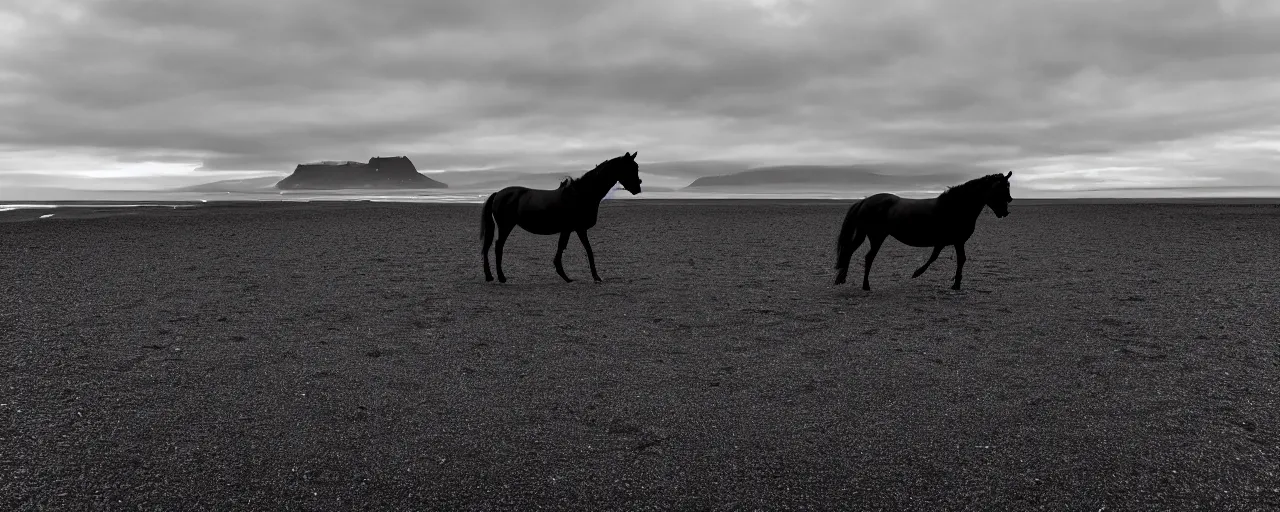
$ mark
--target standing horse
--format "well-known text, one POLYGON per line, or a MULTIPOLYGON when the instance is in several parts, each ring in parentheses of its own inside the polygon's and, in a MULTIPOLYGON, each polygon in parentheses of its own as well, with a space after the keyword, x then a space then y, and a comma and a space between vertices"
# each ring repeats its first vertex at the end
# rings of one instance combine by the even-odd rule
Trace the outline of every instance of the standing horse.
POLYGON ((562 257, 571 233, 576 233, 585 250, 593 279, 600 282, 586 231, 596 224, 600 202, 619 183, 633 195, 641 192, 635 153, 628 153, 603 162, 577 179, 568 178, 555 190, 534 189, 518 186, 506 187, 488 196, 482 211, 482 252, 486 282, 494 279, 490 270, 488 254, 496 230, 498 239, 493 243, 498 282, 505 283, 506 279, 502 269, 503 248, 506 240, 517 225, 531 233, 541 235, 559 234, 559 243, 553 262, 557 273, 567 282, 573 282, 563 271, 562 257))
POLYGON ((1008 215, 1008 205, 1011 201, 1009 179, 1013 175, 1009 174, 992 174, 949 188, 937 197, 926 199, 910 199, 887 193, 874 194, 855 203, 848 210, 838 238, 837 273, 834 284, 841 284, 845 282, 852 253, 866 240, 870 238, 870 247, 865 259, 863 290, 870 290, 869 275, 872 263, 884 239, 891 236, 910 247, 933 247, 932 255, 911 277, 917 277, 924 273, 947 245, 954 245, 957 265, 952 289, 959 290, 961 286, 962 269, 966 260, 964 245, 976 229, 976 221, 984 206, 990 207, 999 219, 1008 215))

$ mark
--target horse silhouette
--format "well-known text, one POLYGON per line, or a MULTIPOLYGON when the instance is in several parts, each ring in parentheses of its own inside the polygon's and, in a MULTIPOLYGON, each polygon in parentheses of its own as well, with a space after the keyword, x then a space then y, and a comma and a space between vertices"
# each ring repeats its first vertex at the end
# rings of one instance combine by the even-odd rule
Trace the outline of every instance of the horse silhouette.
POLYGON ((870 247, 865 259, 863 290, 870 290, 869 275, 873 261, 884 239, 890 236, 911 247, 933 247, 932 254, 924 264, 913 273, 912 279, 922 275, 947 245, 954 245, 956 255, 956 271, 952 290, 961 289, 962 270, 966 259, 964 245, 974 232, 977 218, 984 206, 990 207, 999 219, 1009 215, 1008 205, 1011 201, 1009 179, 1012 175, 1011 171, 1007 174, 993 174, 974 179, 960 185, 951 187, 935 198, 921 199, 902 198, 891 193, 880 193, 869 196, 851 205, 846 214, 837 241, 837 258, 835 267, 838 271, 834 284, 845 283, 851 256, 866 238, 870 240, 870 247))
POLYGON ((488 254, 491 243, 494 250, 497 279, 502 284, 507 280, 502 269, 503 249, 507 238, 516 226, 534 234, 543 235, 559 234, 558 247, 553 260, 556 271, 566 282, 573 282, 565 273, 562 264, 562 257, 571 233, 576 233, 585 250, 591 273, 595 281, 602 281, 597 272, 587 232, 597 221, 599 206, 604 197, 619 183, 633 195, 641 192, 635 153, 628 153, 603 162, 578 178, 566 178, 555 190, 535 189, 519 186, 508 186, 488 196, 482 209, 482 254, 486 281, 493 281, 488 254), (494 244, 495 230, 498 238, 494 244))

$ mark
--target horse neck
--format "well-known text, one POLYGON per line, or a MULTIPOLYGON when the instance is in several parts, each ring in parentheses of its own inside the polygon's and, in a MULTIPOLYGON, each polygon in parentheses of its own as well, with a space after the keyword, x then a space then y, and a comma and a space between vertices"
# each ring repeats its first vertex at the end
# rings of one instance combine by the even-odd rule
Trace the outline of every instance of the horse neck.
POLYGON ((582 193, 582 197, 586 200, 598 203, 604 198, 617 182, 616 178, 604 168, 596 168, 586 173, 572 184, 573 188, 582 193))
POLYGON ((970 193, 967 189, 960 189, 960 187, 975 187, 979 185, 967 183, 955 189, 951 190, 939 197, 939 204, 946 210, 962 215, 976 219, 980 214, 986 203, 983 197, 979 194, 970 193))

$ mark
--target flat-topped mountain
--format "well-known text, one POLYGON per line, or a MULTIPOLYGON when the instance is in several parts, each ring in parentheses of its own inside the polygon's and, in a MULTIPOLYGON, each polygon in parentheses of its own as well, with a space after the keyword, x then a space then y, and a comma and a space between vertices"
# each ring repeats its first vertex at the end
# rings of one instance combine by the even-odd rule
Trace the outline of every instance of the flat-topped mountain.
POLYGON ((447 188, 446 184, 432 179, 418 172, 407 156, 396 157, 373 157, 366 163, 351 161, 327 161, 298 165, 292 174, 275 184, 276 188, 284 190, 308 189, 313 190, 340 189, 424 189, 447 188))

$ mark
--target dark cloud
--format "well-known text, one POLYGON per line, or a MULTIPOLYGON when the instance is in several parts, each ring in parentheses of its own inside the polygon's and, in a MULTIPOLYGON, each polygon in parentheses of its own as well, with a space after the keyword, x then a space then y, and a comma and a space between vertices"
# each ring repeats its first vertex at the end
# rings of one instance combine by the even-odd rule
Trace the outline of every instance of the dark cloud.
POLYGON ((1280 12, 1271 2, 1240 0, 996 0, 977 3, 919 0, 892 2, 833 0, 563 0, 519 1, 306 0, 175 2, 160 0, 21 0, 1 10, 0 66, 1 143, 16 150, 80 152, 122 161, 187 161, 203 169, 287 169, 301 161, 409 153, 422 168, 581 165, 638 148, 648 161, 722 159, 763 164, 843 164, 861 161, 938 161, 1018 167, 1062 182, 1105 186, 1109 178, 1097 175, 1098 157, 1108 155, 1164 171, 1132 174, 1157 184, 1189 173, 1243 183, 1258 176, 1244 171, 1235 178, 1205 169, 1273 164, 1276 154, 1257 149, 1226 151, 1208 145, 1216 136, 1268 142, 1279 122, 1280 12), (1214 157, 1210 165, 1174 157, 1180 149, 1214 157))

